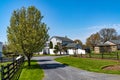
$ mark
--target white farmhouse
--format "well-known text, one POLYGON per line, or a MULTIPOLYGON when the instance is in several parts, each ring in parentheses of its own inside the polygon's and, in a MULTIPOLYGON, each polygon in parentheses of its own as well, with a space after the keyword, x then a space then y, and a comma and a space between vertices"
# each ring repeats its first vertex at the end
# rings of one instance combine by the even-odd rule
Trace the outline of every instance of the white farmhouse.
POLYGON ((48 54, 54 54, 53 50, 54 51, 55 44, 56 46, 59 42, 62 46, 65 46, 70 43, 74 43, 72 42, 74 41, 66 37, 54 36, 51 38, 50 39, 50 40, 46 42, 45 49, 44 47, 43 53, 48 54), (49 47, 50 42, 52 42, 53 46, 53 48, 51 50, 49 47))
POLYGON ((0 42, 0 57, 2 57, 2 42, 0 42))
POLYGON ((53 44, 53 49, 55 46, 56 45, 59 43, 61 43, 62 46, 65 46, 70 43, 74 43, 72 42, 74 41, 66 37, 53 36, 50 40, 53 44))
MULTIPOLYGON (((46 42, 46 45, 44 46, 46 46, 43 51, 44 54, 55 54, 54 51, 55 46, 59 44, 57 43, 60 43, 62 47, 63 47, 63 46, 67 48, 67 51, 61 52, 63 54, 68 54, 72 55, 76 53, 77 54, 85 54, 85 50, 82 50, 82 49, 81 45, 74 43, 73 40, 70 39, 66 37, 54 36, 51 38, 50 39, 50 40, 46 42), (51 44, 52 42, 53 47, 51 50, 49 46, 51 41, 51 44)), ((60 54, 60 52, 57 53, 60 54)))

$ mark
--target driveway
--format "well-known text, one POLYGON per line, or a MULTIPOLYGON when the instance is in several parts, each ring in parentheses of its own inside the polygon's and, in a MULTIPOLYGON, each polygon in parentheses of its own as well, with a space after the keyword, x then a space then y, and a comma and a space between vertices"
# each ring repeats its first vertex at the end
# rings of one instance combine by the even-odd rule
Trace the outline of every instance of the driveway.
POLYGON ((40 65, 44 70, 45 76, 43 80, 120 80, 120 75, 105 74, 101 73, 90 72, 76 68, 70 66, 62 65, 61 63, 54 61, 54 59, 60 56, 44 56, 42 57, 33 57, 33 59, 38 60, 38 62, 40 65))

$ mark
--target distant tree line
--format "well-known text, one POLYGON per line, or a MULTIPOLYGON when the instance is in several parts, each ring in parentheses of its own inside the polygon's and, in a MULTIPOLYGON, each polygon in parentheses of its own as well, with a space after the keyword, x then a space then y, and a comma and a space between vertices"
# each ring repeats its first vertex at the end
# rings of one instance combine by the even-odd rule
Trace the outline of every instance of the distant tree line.
POLYGON ((104 28, 100 30, 100 31, 90 35, 86 40, 86 46, 91 47, 89 48, 93 49, 93 47, 100 43, 103 43, 110 40, 120 40, 120 34, 119 36, 114 28, 104 28))

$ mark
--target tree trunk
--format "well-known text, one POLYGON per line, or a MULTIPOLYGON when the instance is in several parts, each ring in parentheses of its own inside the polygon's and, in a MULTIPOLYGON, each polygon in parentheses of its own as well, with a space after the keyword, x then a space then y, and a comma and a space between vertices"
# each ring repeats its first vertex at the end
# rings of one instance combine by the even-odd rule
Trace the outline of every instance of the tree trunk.
POLYGON ((61 54, 61 49, 60 51, 60 56, 61 54))
POLYGON ((26 57, 28 58, 28 66, 32 65, 30 63, 30 56, 26 57))

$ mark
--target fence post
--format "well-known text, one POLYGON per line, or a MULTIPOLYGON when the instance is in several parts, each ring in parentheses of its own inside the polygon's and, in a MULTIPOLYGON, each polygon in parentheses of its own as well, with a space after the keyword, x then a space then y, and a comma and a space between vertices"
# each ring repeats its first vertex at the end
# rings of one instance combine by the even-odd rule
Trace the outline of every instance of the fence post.
POLYGON ((104 54, 102 52, 102 60, 104 58, 104 54))
POLYGON ((1 62, 2 63, 3 62, 3 58, 1 57, 0 56, 1 62))
POLYGON ((9 64, 7 64, 8 67, 7 68, 8 74, 7 72, 8 78, 9 80, 10 77, 10 72, 9 68, 10 68, 9 64))
POLYGON ((119 60, 119 55, 117 51, 117 60, 119 60))
POLYGON ((89 53, 89 58, 91 58, 91 53, 89 53))
POLYGON ((15 66, 14 65, 15 68, 15 73, 17 70, 17 61, 16 59, 14 64, 15 66))
POLYGON ((4 80, 4 67, 5 66, 1 65, 1 80, 4 80))
POLYGON ((15 73, 15 60, 13 63, 13 73, 15 73))
POLYGON ((82 53, 81 52, 80 57, 82 57, 82 53))
POLYGON ((13 63, 15 61, 14 56, 13 54, 13 63))

